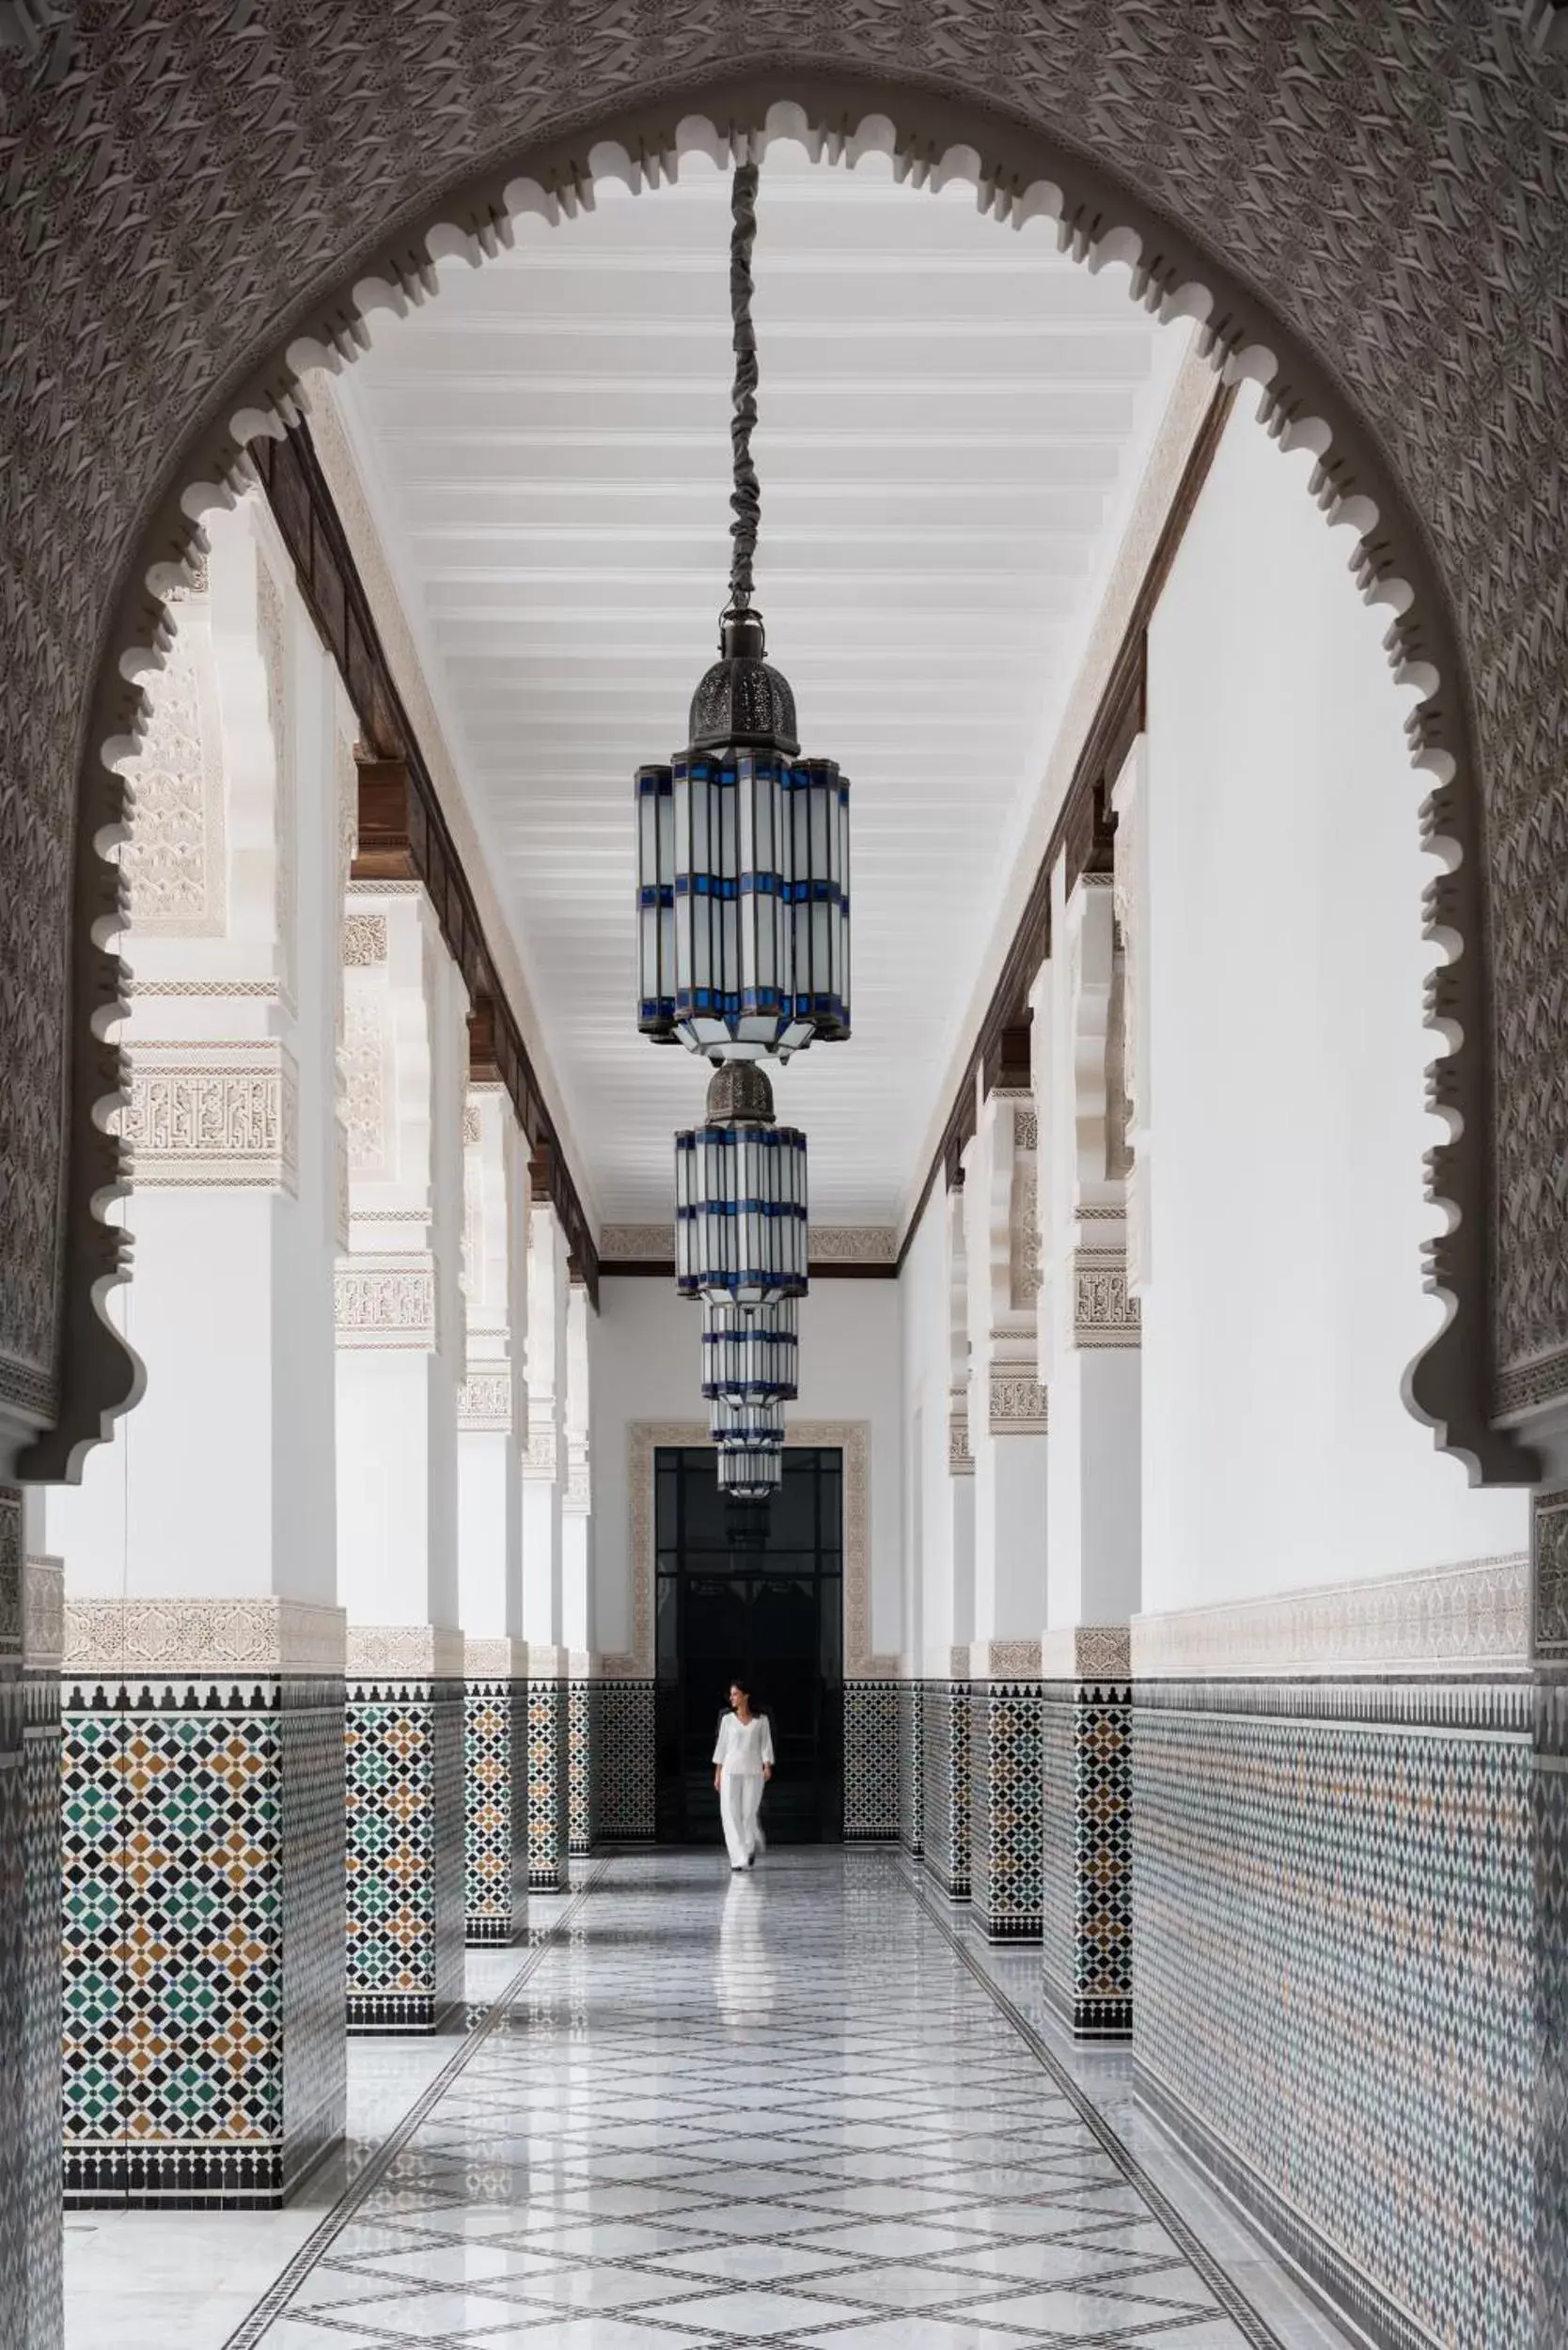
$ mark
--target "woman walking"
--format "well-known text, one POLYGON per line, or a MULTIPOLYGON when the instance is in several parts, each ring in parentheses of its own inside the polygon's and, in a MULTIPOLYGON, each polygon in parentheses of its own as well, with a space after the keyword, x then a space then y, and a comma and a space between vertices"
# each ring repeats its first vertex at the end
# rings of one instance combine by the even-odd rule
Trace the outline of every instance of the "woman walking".
POLYGON ((748 1691, 737 1681, 729 1688, 730 1712, 722 1717, 714 1755, 714 1786, 720 1796, 721 1821, 732 1872, 750 1868, 761 1841, 759 1813, 763 1786, 772 1774, 774 1756, 768 1719, 752 1712, 748 1691))

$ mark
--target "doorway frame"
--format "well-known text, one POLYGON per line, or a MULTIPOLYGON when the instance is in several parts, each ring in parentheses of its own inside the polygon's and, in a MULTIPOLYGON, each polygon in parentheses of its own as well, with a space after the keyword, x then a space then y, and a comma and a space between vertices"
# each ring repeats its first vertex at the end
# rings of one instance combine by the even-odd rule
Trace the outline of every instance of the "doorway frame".
MULTIPOLYGON (((870 1645, 869 1465, 870 1423, 865 1420, 802 1420, 790 1424, 785 1449, 839 1449, 843 1458, 843 1682, 896 1679, 901 1666, 898 1656, 873 1653, 870 1645)), ((633 1638, 630 1653, 602 1659, 606 1677, 653 1680, 653 1594, 656 1543, 654 1484, 656 1453, 663 1448, 713 1449, 707 1421, 633 1421, 627 1426, 633 1638)))

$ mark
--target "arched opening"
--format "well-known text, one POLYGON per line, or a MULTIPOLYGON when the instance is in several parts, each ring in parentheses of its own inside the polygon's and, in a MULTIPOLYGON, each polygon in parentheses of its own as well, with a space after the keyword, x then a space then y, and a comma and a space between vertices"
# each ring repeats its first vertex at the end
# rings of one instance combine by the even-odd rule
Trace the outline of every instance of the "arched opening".
POLYGON ((1426 820, 1450 866, 1430 894, 1433 932, 1450 957, 1432 991, 1433 1025, 1449 1048, 1432 1066, 1433 1097, 1451 1132, 1430 1154, 1432 1197, 1443 1203, 1448 1228, 1431 1246, 1431 1281, 1450 1306, 1450 1321, 1410 1375, 1412 1402, 1480 1476, 1528 1477, 1530 1461, 1492 1426, 1483 1342, 1491 1189, 1486 1149, 1489 1043, 1480 891, 1484 848, 1450 599, 1403 494, 1364 423, 1318 355, 1228 267, 1115 178, 1026 123, 975 112, 962 100, 899 84, 869 87, 783 73, 590 118, 570 137, 538 141, 433 201, 422 201, 299 306, 264 360, 244 365, 190 430, 121 569, 87 716, 79 788, 71 1157, 63 1241, 73 1270, 63 1285, 62 1406, 54 1434, 38 1434, 23 1464, 28 1475, 59 1474, 133 1392, 133 1374, 99 1313, 118 1249, 94 1212, 116 1185, 115 1149, 102 1123, 109 1062, 97 1037, 117 982, 100 944, 115 886, 94 846, 118 821, 119 786, 102 760, 118 756, 138 724, 137 675, 158 657, 158 588, 183 575, 194 517, 234 478, 245 440, 289 415, 300 366, 351 360, 366 306, 424 295, 433 255, 481 260, 521 211, 567 212, 589 201, 598 173, 642 187, 677 169, 683 149, 725 154, 779 129, 834 162, 881 150, 917 184, 967 180, 1001 222, 1044 213, 1089 265, 1127 261, 1135 296, 1168 314, 1198 316, 1217 366, 1262 381, 1272 431, 1318 453, 1314 494, 1361 534, 1357 569, 1365 592, 1390 605, 1390 660, 1426 697, 1410 727, 1414 756, 1436 779, 1426 820))

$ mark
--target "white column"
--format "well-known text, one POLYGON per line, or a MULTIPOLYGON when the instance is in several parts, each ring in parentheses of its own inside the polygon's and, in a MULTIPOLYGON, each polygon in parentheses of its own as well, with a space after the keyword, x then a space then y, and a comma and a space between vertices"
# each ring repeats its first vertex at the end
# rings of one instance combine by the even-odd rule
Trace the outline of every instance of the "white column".
POLYGON ((459 1398, 459 1581, 461 1620, 468 1640, 521 1642, 523 1637, 522 1528, 522 1465, 528 1426, 525 1356, 527 1324, 528 1152, 504 1087, 491 1083, 469 1086, 465 1114, 464 1292, 466 1307, 466 1374, 459 1398))
POLYGON ((562 1641, 572 1657, 574 1675, 588 1671, 588 1657, 594 1645, 593 1601, 593 1528, 589 1434, 591 1421, 589 1325, 591 1308, 586 1285, 574 1275, 569 1282, 566 1323, 565 1474, 562 1494, 562 1641))
POLYGON ((1038 1261, 1035 1194, 1036 1127, 1032 1099, 1027 1093, 997 1089, 981 1105, 977 1134, 964 1152, 964 1222, 970 1355, 969 1442, 975 1464, 974 1669, 978 1672, 1029 1670, 1020 1645, 1038 1638, 1045 1602, 1047 1450, 1045 1393, 1038 1375, 1035 1322, 1038 1261))
POLYGON ((353 798, 353 714, 310 622, 270 514, 257 496, 208 520, 209 553, 193 587, 175 600, 167 666, 149 681, 149 729, 129 774, 134 796, 124 862, 128 912, 131 1199, 135 1279, 114 1302, 147 1369, 146 1396, 107 1445, 87 1454, 81 1486, 48 1495, 47 1545, 65 1559, 71 1642, 64 1723, 68 1764, 96 1797, 66 1856, 65 2164, 72 2194, 116 2201, 129 2192, 277 2202, 342 2130, 344 2077, 341 2019, 318 1993, 342 1964, 342 1925, 343 1624, 337 1604, 332 1296, 337 1218, 337 937, 353 798), (147 1855, 136 1894, 140 1928, 165 1946, 169 1963, 135 2015, 115 2011, 114 1923, 133 1838, 147 1855), (219 1939, 234 1957, 218 1993, 226 2012, 194 2013, 177 1992, 219 1939), (219 1889, 191 1821, 222 1816, 233 1826, 234 1859, 219 1889), (123 2036, 151 2029, 165 2043, 169 2067, 134 2076, 112 2053, 123 2036), (135 1820, 127 1813, 130 1742, 158 1761, 138 1774, 135 1820), (323 1823, 309 1838, 275 1839, 280 1815, 323 1823), (221 2026, 236 2070, 212 2060, 221 2026))
POLYGON ((523 1476, 523 1622, 530 1651, 554 1652, 551 1669, 565 1669, 559 1655, 565 1640, 562 1521, 567 1467, 566 1410, 569 1291, 568 1251, 557 1215, 548 1198, 532 1200, 528 1230, 528 1311, 526 1355, 529 1421, 523 1476))
POLYGON ((353 883, 344 930, 350 1073, 351 1245, 337 1276, 339 1560, 342 1591, 352 1625, 453 1630, 457 1621, 457 1399, 464 1373, 464 1323, 461 1274, 463 1205, 463 1120, 466 1070, 466 996, 426 893, 418 884, 353 883))
POLYGON ((1042 1148, 1039 1189, 1043 1276, 1039 1301, 1039 1367, 1051 1399, 1047 1624, 1051 1630, 1126 1624, 1138 1606, 1140 1564, 1140 1392, 1137 1306, 1127 1294, 1127 1111, 1122 1081, 1124 979, 1108 874, 1084 874, 1069 894, 1059 860, 1053 877, 1053 955, 1035 983, 1033 1074, 1042 1148))

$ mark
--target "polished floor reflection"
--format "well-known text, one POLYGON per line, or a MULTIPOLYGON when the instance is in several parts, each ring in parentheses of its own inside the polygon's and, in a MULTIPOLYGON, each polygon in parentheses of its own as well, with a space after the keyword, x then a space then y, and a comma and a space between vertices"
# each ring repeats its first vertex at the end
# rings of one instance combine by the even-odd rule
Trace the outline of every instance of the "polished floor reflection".
POLYGON ((638 2350, 716 2343, 841 2344, 853 2350, 989 2350, 989 2345, 1147 2343, 1164 2350, 1290 2350, 1333 2338, 1308 2319, 1299 2332, 1264 2316, 1063 2075, 1045 2070, 1041 2052, 892 1854, 779 1852, 742 1877, 704 1852, 618 1857, 595 1866, 521 1985, 423 2096, 230 2341, 234 2350, 383 2350, 393 2344, 474 2344, 477 2350, 638 2350))

